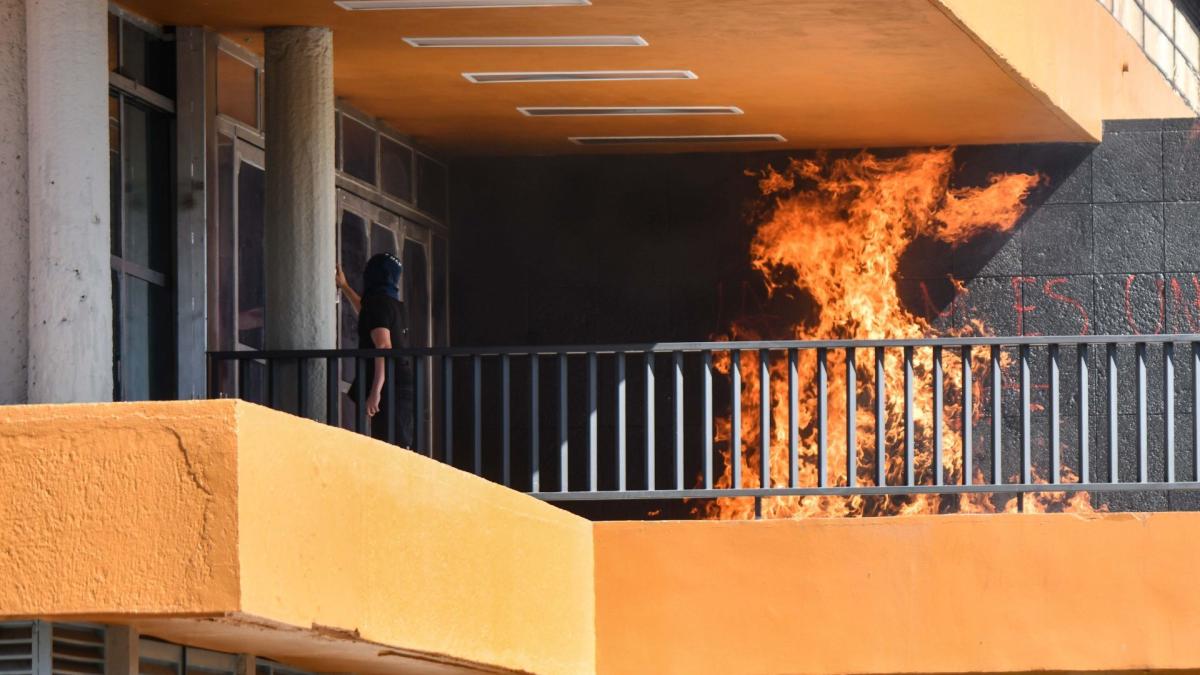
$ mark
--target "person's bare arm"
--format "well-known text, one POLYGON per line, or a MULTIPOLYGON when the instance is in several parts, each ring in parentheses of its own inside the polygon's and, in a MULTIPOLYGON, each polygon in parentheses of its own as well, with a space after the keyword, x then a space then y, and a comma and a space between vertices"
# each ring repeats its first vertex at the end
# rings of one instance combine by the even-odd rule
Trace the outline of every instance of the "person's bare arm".
POLYGON ((361 297, 349 284, 339 264, 336 269, 335 281, 338 288, 352 306, 356 314, 361 312, 361 297))
MULTIPOLYGON (((384 357, 375 357, 375 371, 372 386, 367 401, 367 413, 370 418, 379 413, 382 391, 386 380, 385 361, 384 357)), ((371 339, 376 349, 392 349, 391 331, 386 328, 376 328, 371 331, 371 339)))

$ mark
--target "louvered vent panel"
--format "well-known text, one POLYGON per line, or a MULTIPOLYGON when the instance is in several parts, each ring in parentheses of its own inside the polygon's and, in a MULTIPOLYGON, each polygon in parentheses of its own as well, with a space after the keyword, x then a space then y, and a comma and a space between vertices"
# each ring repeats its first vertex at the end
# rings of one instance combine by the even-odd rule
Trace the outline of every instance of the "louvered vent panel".
POLYGON ((7 675, 32 675, 34 671, 34 626, 32 622, 23 622, 19 623, 0 623, 0 673, 7 675))
POLYGON ((103 675, 105 663, 105 634, 103 628, 72 624, 53 624, 52 629, 52 672, 56 675, 103 675))

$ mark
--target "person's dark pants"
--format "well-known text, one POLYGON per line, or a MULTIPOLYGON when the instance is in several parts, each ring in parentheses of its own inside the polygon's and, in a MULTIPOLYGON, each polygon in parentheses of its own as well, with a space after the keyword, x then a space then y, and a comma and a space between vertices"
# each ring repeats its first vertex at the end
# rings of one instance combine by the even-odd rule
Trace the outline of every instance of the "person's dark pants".
POLYGON ((381 399, 379 413, 370 419, 371 433, 373 438, 393 443, 407 449, 414 449, 415 433, 415 400, 412 390, 406 387, 397 387, 396 400, 394 404, 388 401, 386 389, 381 399), (393 436, 389 438, 388 429, 391 418, 395 418, 393 436))

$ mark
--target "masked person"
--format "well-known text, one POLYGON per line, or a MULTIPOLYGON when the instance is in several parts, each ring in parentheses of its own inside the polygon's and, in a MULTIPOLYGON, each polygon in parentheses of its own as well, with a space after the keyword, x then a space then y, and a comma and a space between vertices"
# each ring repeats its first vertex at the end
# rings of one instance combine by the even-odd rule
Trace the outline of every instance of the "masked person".
MULTIPOLYGON (((401 261, 391 254, 382 253, 374 256, 368 261, 363 274, 364 287, 358 321, 358 348, 363 349, 404 349, 409 347, 405 307, 400 299, 400 285, 403 269, 401 261)), ((406 448, 412 448, 414 437, 414 416, 413 365, 410 357, 393 358, 395 400, 388 400, 385 359, 380 357, 371 360, 371 365, 366 369, 367 379, 365 383, 355 382, 351 391, 352 398, 357 404, 366 406, 366 413, 371 421, 371 434, 375 439, 388 440, 389 419, 394 419, 395 443, 406 448)))

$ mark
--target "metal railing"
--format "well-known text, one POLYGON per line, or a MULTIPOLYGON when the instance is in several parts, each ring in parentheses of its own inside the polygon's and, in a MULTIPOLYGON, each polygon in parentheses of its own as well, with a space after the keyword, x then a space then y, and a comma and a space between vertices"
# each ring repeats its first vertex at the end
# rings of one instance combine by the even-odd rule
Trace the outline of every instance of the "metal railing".
MULTIPOLYGON (((373 358, 386 360, 385 400, 396 401, 397 373, 412 372, 415 451, 550 501, 758 497, 1008 493, 1200 489, 1200 335, 721 342, 479 349, 345 350, 210 353, 210 397, 241 397, 365 433, 369 424, 362 402, 348 399, 349 382, 366 380, 373 358)), ((396 440, 395 415, 391 415, 385 437, 396 440)))

